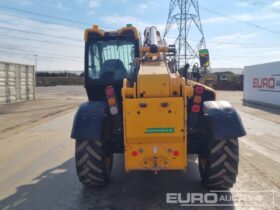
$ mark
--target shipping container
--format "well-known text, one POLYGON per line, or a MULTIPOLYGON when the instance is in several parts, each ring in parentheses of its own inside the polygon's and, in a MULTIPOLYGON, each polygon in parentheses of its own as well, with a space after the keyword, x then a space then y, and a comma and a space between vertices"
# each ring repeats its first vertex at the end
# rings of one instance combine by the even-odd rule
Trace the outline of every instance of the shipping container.
POLYGON ((19 101, 34 100, 35 100, 35 88, 36 84, 35 77, 35 67, 30 65, 25 65, 12 63, 0 62, 0 104, 10 103, 19 101))
POLYGON ((272 62, 274 63, 260 64, 261 65, 247 66, 245 67, 244 82, 244 102, 251 102, 265 105, 269 105, 275 107, 280 108, 280 62, 272 62))

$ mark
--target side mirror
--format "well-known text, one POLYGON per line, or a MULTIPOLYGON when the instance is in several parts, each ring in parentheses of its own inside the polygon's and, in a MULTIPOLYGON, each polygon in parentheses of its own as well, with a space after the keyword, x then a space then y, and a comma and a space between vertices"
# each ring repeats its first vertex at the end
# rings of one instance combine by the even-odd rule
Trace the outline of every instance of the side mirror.
POLYGON ((199 51, 200 64, 201 68, 206 68, 210 67, 210 66, 209 50, 208 49, 203 49, 199 51))

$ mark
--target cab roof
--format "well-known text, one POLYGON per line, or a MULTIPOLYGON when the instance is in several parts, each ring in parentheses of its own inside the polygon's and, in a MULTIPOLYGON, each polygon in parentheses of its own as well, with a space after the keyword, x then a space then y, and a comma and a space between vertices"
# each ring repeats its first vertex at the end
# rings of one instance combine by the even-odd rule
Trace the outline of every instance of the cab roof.
POLYGON ((121 36, 134 38, 136 40, 140 40, 140 34, 136 27, 135 27, 130 24, 127 25, 127 26, 120 29, 116 31, 105 31, 100 29, 97 25, 93 25, 92 28, 86 29, 84 35, 84 39, 86 43, 90 38, 106 37, 107 35, 108 37, 113 36, 121 36))

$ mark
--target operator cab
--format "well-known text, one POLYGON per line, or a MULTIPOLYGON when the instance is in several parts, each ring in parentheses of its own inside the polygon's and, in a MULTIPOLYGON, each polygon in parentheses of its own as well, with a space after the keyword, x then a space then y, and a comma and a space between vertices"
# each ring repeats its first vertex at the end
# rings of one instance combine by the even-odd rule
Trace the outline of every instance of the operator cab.
POLYGON ((121 89, 125 78, 129 79, 134 77, 137 67, 134 63, 135 58, 139 57, 140 35, 136 28, 130 25, 117 31, 109 32, 104 32, 94 25, 92 29, 87 29, 85 32, 85 85, 89 100, 92 101, 106 101, 105 90, 106 86, 113 86, 115 90, 118 99, 121 100, 121 89))

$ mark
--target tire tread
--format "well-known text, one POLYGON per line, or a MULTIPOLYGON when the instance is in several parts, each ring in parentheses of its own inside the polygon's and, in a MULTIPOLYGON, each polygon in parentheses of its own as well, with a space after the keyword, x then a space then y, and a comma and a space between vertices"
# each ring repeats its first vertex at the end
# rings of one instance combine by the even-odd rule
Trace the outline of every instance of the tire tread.
MULTIPOLYGON (((221 190, 227 190, 232 187, 236 181, 237 173, 238 175, 239 154, 238 139, 225 139, 227 140, 222 140, 218 142, 213 142, 208 145, 208 152, 206 156, 206 168, 204 169, 200 165, 200 171, 203 183, 206 187, 210 189, 221 190)), ((201 161, 198 162, 201 163, 201 161)))
MULTIPOLYGON (((110 169, 109 171, 109 175, 104 165, 104 161, 106 154, 103 147, 102 146, 102 142, 100 141, 76 141, 76 152, 75 150, 76 164, 77 176, 79 177, 79 181, 84 185, 88 187, 100 186, 105 185, 108 183, 110 176, 111 171, 110 169)), ((112 162, 109 166, 111 170, 112 164, 112 162)))

